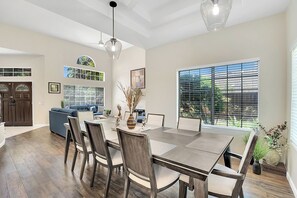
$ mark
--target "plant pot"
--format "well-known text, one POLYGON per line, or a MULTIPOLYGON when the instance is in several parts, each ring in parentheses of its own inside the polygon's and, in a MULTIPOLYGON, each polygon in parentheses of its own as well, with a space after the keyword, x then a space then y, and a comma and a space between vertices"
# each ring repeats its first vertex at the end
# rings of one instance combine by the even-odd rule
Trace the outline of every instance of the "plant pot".
POLYGON ((136 122, 133 116, 134 115, 130 113, 129 117, 127 121, 127 127, 130 129, 134 129, 136 125, 136 122))
POLYGON ((281 157, 278 151, 274 149, 271 150, 266 154, 265 158, 265 162, 270 165, 277 166, 279 164, 281 157))
POLYGON ((261 175, 261 166, 259 162, 260 161, 254 161, 253 166, 253 173, 258 174, 256 175, 261 175))

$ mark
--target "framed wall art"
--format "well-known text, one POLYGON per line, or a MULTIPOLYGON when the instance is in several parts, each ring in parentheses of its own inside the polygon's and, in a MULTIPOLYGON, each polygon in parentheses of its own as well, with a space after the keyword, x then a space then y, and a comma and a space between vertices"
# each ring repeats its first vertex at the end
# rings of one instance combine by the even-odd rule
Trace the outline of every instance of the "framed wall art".
POLYGON ((144 89, 145 87, 145 68, 141 68, 139 69, 131 70, 130 73, 130 80, 131 88, 137 88, 144 89))
POLYGON ((61 83, 55 82, 49 82, 48 85, 48 93, 53 94, 60 94, 61 92, 61 83))

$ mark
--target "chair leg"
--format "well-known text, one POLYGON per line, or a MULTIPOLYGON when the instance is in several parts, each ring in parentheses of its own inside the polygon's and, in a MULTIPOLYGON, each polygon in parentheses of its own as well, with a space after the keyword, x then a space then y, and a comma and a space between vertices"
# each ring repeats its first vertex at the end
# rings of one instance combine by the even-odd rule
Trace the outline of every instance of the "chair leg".
POLYGON ((154 190, 152 190, 151 193, 150 198, 157 198, 157 192, 154 190))
POLYGON ((239 195, 240 198, 244 198, 243 189, 241 188, 239 195))
POLYGON ((129 189, 130 185, 130 181, 127 176, 125 176, 125 180, 124 191, 124 198, 127 198, 128 196, 129 189))
POLYGON ((93 169, 93 173, 91 182, 90 187, 93 187, 95 177, 97 165, 97 162, 94 158, 94 160, 93 167, 94 165, 93 169))
POLYGON ((75 165, 78 151, 75 149, 74 157, 73 158, 71 171, 73 172, 74 170, 75 165))
POLYGON ((85 170, 86 159, 86 155, 84 155, 82 165, 81 164, 80 178, 81 180, 83 178, 84 168, 85 170))
POLYGON ((89 165, 89 153, 86 153, 87 164, 88 163, 89 165))
POLYGON ((187 196, 187 187, 185 182, 180 180, 179 181, 179 198, 186 198, 187 196))
POLYGON ((110 183, 112 172, 113 171, 112 168, 108 168, 107 178, 106 182, 105 193, 104 198, 107 198, 108 196, 108 194, 110 183))

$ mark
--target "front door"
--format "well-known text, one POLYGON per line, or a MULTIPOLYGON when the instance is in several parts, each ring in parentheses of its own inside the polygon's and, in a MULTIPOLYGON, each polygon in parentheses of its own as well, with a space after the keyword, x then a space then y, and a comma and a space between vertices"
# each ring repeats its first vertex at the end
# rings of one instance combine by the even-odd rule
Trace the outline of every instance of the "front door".
POLYGON ((2 103, 1 107, 2 121, 5 122, 5 126, 32 126, 32 83, 30 82, 0 82, 0 93, 2 97, 2 103))

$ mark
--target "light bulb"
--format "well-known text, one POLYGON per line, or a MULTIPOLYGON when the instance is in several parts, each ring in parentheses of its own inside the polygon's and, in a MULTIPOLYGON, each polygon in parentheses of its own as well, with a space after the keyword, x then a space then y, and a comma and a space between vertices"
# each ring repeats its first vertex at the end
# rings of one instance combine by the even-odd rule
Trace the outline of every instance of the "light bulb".
POLYGON ((219 14, 220 10, 218 6, 218 4, 214 4, 212 11, 213 15, 215 15, 215 16, 219 14))
POLYGON ((112 45, 111 50, 113 52, 115 52, 116 48, 115 45, 112 45))

